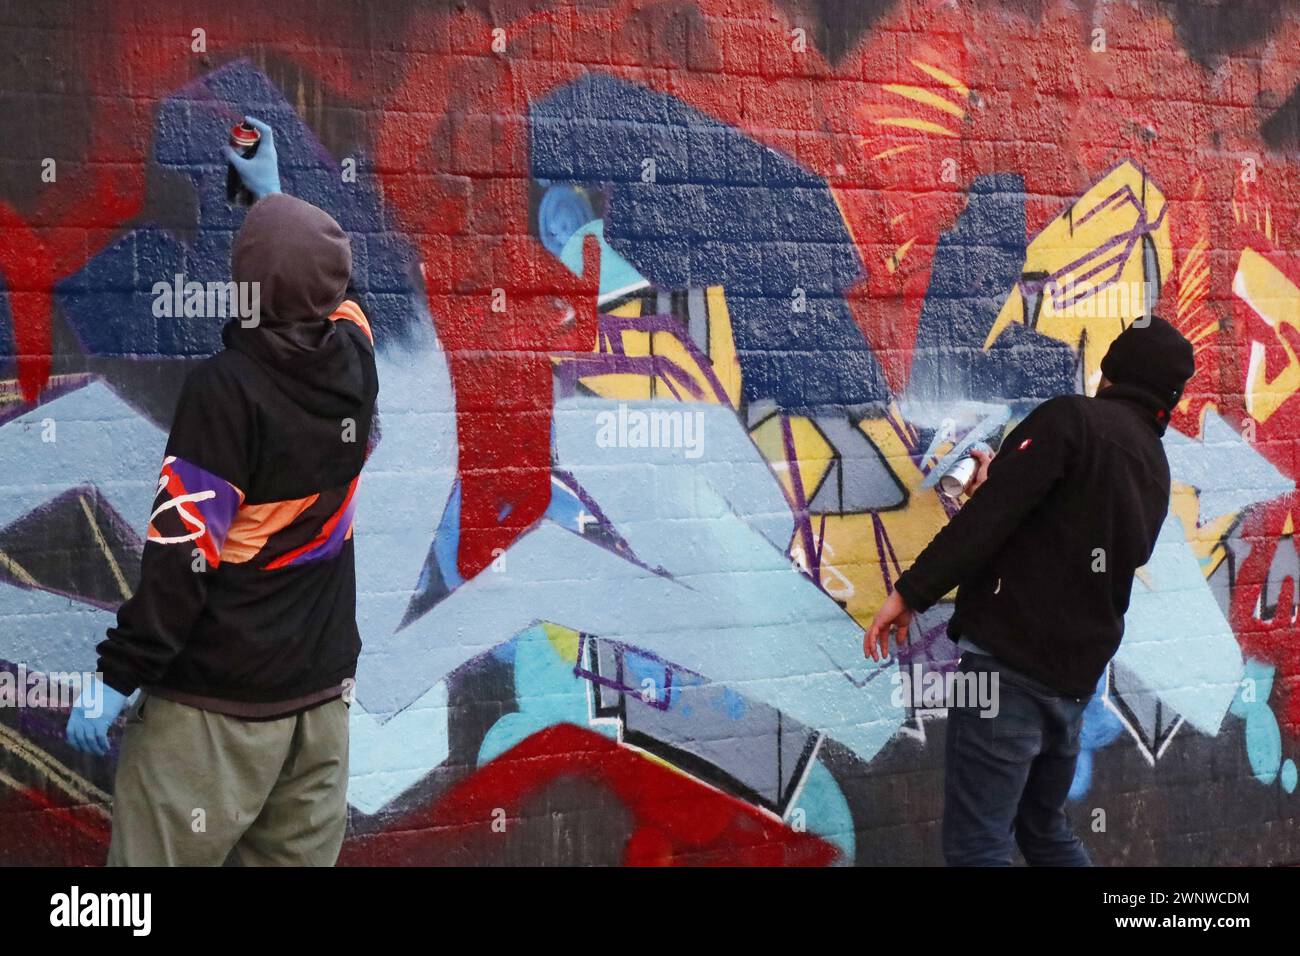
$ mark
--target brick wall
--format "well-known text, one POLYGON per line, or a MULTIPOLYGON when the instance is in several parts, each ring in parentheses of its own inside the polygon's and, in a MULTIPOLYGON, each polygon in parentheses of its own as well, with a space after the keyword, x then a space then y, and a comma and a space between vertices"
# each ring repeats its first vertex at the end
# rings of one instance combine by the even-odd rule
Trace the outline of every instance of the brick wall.
MULTIPOLYGON (((953 670, 946 601, 921 617, 909 649, 882 669, 861 659, 860 635, 897 575, 948 518, 933 479, 971 439, 1001 434, 1046 396, 1094 390, 1108 342, 1151 304, 1197 344, 1198 369, 1166 437, 1175 495, 1156 555, 1135 584, 1125 642, 1088 711, 1071 809, 1099 863, 1296 863, 1296 761, 1300 711, 1295 478, 1300 464, 1300 260, 1297 256, 1300 28, 1293 3, 857 0, 341 3, 84 3, 0 4, 0 656, 10 689, 94 666, 94 645, 135 583, 151 492, 178 388, 187 369, 220 346, 217 317, 157 315, 158 283, 223 281, 242 212, 225 202, 224 131, 245 111, 274 125, 285 189, 331 211, 353 238, 355 290, 380 338, 382 440, 361 484, 356 534, 363 651, 353 712, 351 828, 343 859, 353 863, 937 863, 944 715, 894 699, 900 673, 932 681, 953 670)), ((66 710, 12 700, 0 710, 0 862, 101 862, 115 761, 76 754, 60 738, 66 710)))

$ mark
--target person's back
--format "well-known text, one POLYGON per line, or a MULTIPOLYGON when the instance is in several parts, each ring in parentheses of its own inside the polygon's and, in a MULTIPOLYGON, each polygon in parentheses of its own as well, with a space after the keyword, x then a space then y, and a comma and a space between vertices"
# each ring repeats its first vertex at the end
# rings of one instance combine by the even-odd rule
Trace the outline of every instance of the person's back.
POLYGON ((1169 505, 1170 477, 1157 420, 1144 395, 1130 386, 1112 385, 1095 397, 1061 396, 1037 408, 1023 429, 1008 438, 1006 455, 1030 454, 1035 440, 1030 431, 1050 429, 1073 436, 1060 479, 1012 531, 998 552, 961 584, 948 631, 955 640, 964 636, 1005 663, 1062 692, 1080 697, 1089 695, 1120 644, 1135 571, 1149 560, 1169 505))
POLYGON ((255 159, 227 155, 257 198, 234 242, 231 271, 244 300, 260 304, 253 317, 232 319, 222 331, 225 349, 190 372, 178 403, 151 512, 138 587, 98 648, 100 677, 80 697, 67 726, 73 746, 103 755, 108 751, 108 730, 130 694, 141 689, 124 729, 115 785, 109 865, 219 865, 233 855, 245 864, 333 864, 346 829, 350 687, 359 655, 352 532, 354 494, 370 447, 378 384, 372 334, 359 305, 345 299, 352 263, 349 240, 334 218, 306 202, 280 194, 272 129, 250 118, 263 136, 255 159), (194 828, 196 808, 203 808, 203 827, 194 828))
POLYGON ((118 625, 101 646, 101 669, 108 683, 125 691, 141 685, 151 694, 227 715, 272 718, 341 694, 345 681, 353 677, 360 644, 355 621, 355 578, 351 537, 353 494, 367 453, 378 384, 368 322, 355 302, 340 302, 351 266, 345 236, 325 213, 293 197, 275 193, 251 209, 231 257, 236 281, 258 283, 263 311, 256 326, 232 319, 222 332, 226 348, 191 371, 178 404, 148 535, 141 588, 121 610, 118 625), (191 566, 196 559, 208 567, 200 575, 191 566))
POLYGON ((1061 396, 1042 403, 1007 435, 965 504, 898 579, 863 641, 866 652, 878 660, 893 629, 904 639, 913 612, 926 610, 956 586, 957 597, 947 631, 963 652, 958 667, 966 689, 973 683, 993 705, 982 708, 968 698, 948 702, 943 840, 945 860, 957 865, 1009 865, 1012 834, 1029 864, 1088 865, 1088 855, 1071 830, 1063 807, 1073 779, 1085 707, 1121 641, 1135 573, 1150 557, 1169 509, 1170 475, 1160 438, 1195 366, 1192 345, 1169 324, 1153 315, 1132 325, 1113 341, 1102 363, 1103 376, 1097 397, 1061 396))

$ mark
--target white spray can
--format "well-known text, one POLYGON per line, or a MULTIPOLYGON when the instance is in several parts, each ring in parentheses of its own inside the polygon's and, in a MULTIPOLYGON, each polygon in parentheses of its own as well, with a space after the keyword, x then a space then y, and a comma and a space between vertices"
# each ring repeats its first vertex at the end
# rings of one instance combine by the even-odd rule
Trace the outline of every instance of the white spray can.
MULTIPOLYGON (((941 494, 954 499, 959 497, 974 476, 979 465, 979 461, 973 455, 968 453, 960 458, 947 473, 941 476, 938 482, 938 488, 941 494)), ((988 445, 981 442, 976 444, 971 447, 991 451, 988 445)))
POLYGON ((978 463, 973 456, 968 455, 963 457, 946 473, 940 477, 938 484, 939 491, 948 498, 958 498, 975 473, 978 463))

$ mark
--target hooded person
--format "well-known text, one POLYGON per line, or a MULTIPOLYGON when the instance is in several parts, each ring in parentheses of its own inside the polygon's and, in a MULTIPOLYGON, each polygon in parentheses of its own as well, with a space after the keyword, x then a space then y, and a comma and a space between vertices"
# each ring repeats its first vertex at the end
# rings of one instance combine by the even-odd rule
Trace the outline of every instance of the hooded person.
MULTIPOLYGON (((98 649, 104 699, 141 693, 127 714, 116 778, 110 864, 219 865, 232 854, 245 863, 333 864, 341 845, 346 817, 348 703, 359 653, 352 532, 354 493, 370 447, 378 387, 372 333, 360 306, 346 298, 352 260, 348 238, 332 216, 300 199, 274 192, 255 202, 234 242, 232 276, 256 290, 257 315, 232 318, 222 331, 225 348, 190 371, 179 399, 152 507, 138 586, 98 649), (195 807, 206 810, 203 833, 192 830, 195 807)), ((111 717, 73 713, 68 738, 85 749, 103 753, 111 717)))
POLYGON ((968 490, 970 498, 898 578, 866 635, 865 652, 879 660, 893 630, 901 647, 913 614, 927 610, 956 588, 947 634, 962 652, 959 669, 963 682, 991 690, 997 705, 985 709, 969 698, 948 703, 943 847, 945 859, 953 865, 1009 865, 1013 838, 1029 864, 1086 866, 1089 857, 1069 827, 1064 806, 1073 778, 1083 711, 1121 642, 1135 571, 1149 560, 1170 506, 1170 476, 1161 438, 1195 368, 1193 346, 1172 326, 1155 315, 1137 319, 1114 340, 1102 362, 1098 396, 1060 395, 1037 406, 1009 433, 968 490))
MULTIPOLYGON (((350 242, 338 223, 324 211, 295 197, 275 192, 253 205, 234 242, 231 273, 235 281, 257 290, 258 313, 251 322, 239 317, 230 319, 222 330, 223 344, 252 358, 260 367, 274 371, 280 390, 301 408, 337 424, 338 420, 369 425, 376 392, 371 332, 357 303, 345 300, 352 264, 350 242)), ((354 452, 367 449, 364 443, 352 442, 354 452)))

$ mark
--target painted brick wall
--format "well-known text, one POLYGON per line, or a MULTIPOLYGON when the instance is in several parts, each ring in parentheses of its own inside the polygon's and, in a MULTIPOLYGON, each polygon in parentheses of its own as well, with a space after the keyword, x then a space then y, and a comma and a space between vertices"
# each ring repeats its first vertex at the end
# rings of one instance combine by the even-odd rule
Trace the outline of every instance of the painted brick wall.
POLYGON ((635 0, 419 3, 84 3, 0 4, 0 678, 0 862, 101 862, 115 761, 76 754, 60 739, 66 711, 11 691, 94 665, 93 647, 132 586, 167 426, 184 372, 219 346, 219 318, 156 316, 157 283, 223 281, 240 212, 225 201, 224 130, 245 111, 274 125, 285 189, 330 210, 352 235, 355 290, 380 337, 382 437, 358 498, 359 617, 365 642, 354 708, 348 863, 937 863, 944 714, 895 699, 900 673, 934 681, 953 668, 946 601, 921 617, 909 649, 882 668, 861 659, 861 632, 897 575, 949 517, 933 479, 969 440, 1003 432, 1046 396, 1094 390, 1106 345, 1151 302, 1197 344, 1198 370, 1166 438, 1176 492, 1156 555, 1135 584, 1125 643, 1089 707, 1071 808, 1097 861, 1108 863, 1300 862, 1296 785, 1300 704, 1295 479, 1300 466, 1299 25, 1294 2, 867 0, 635 0))

